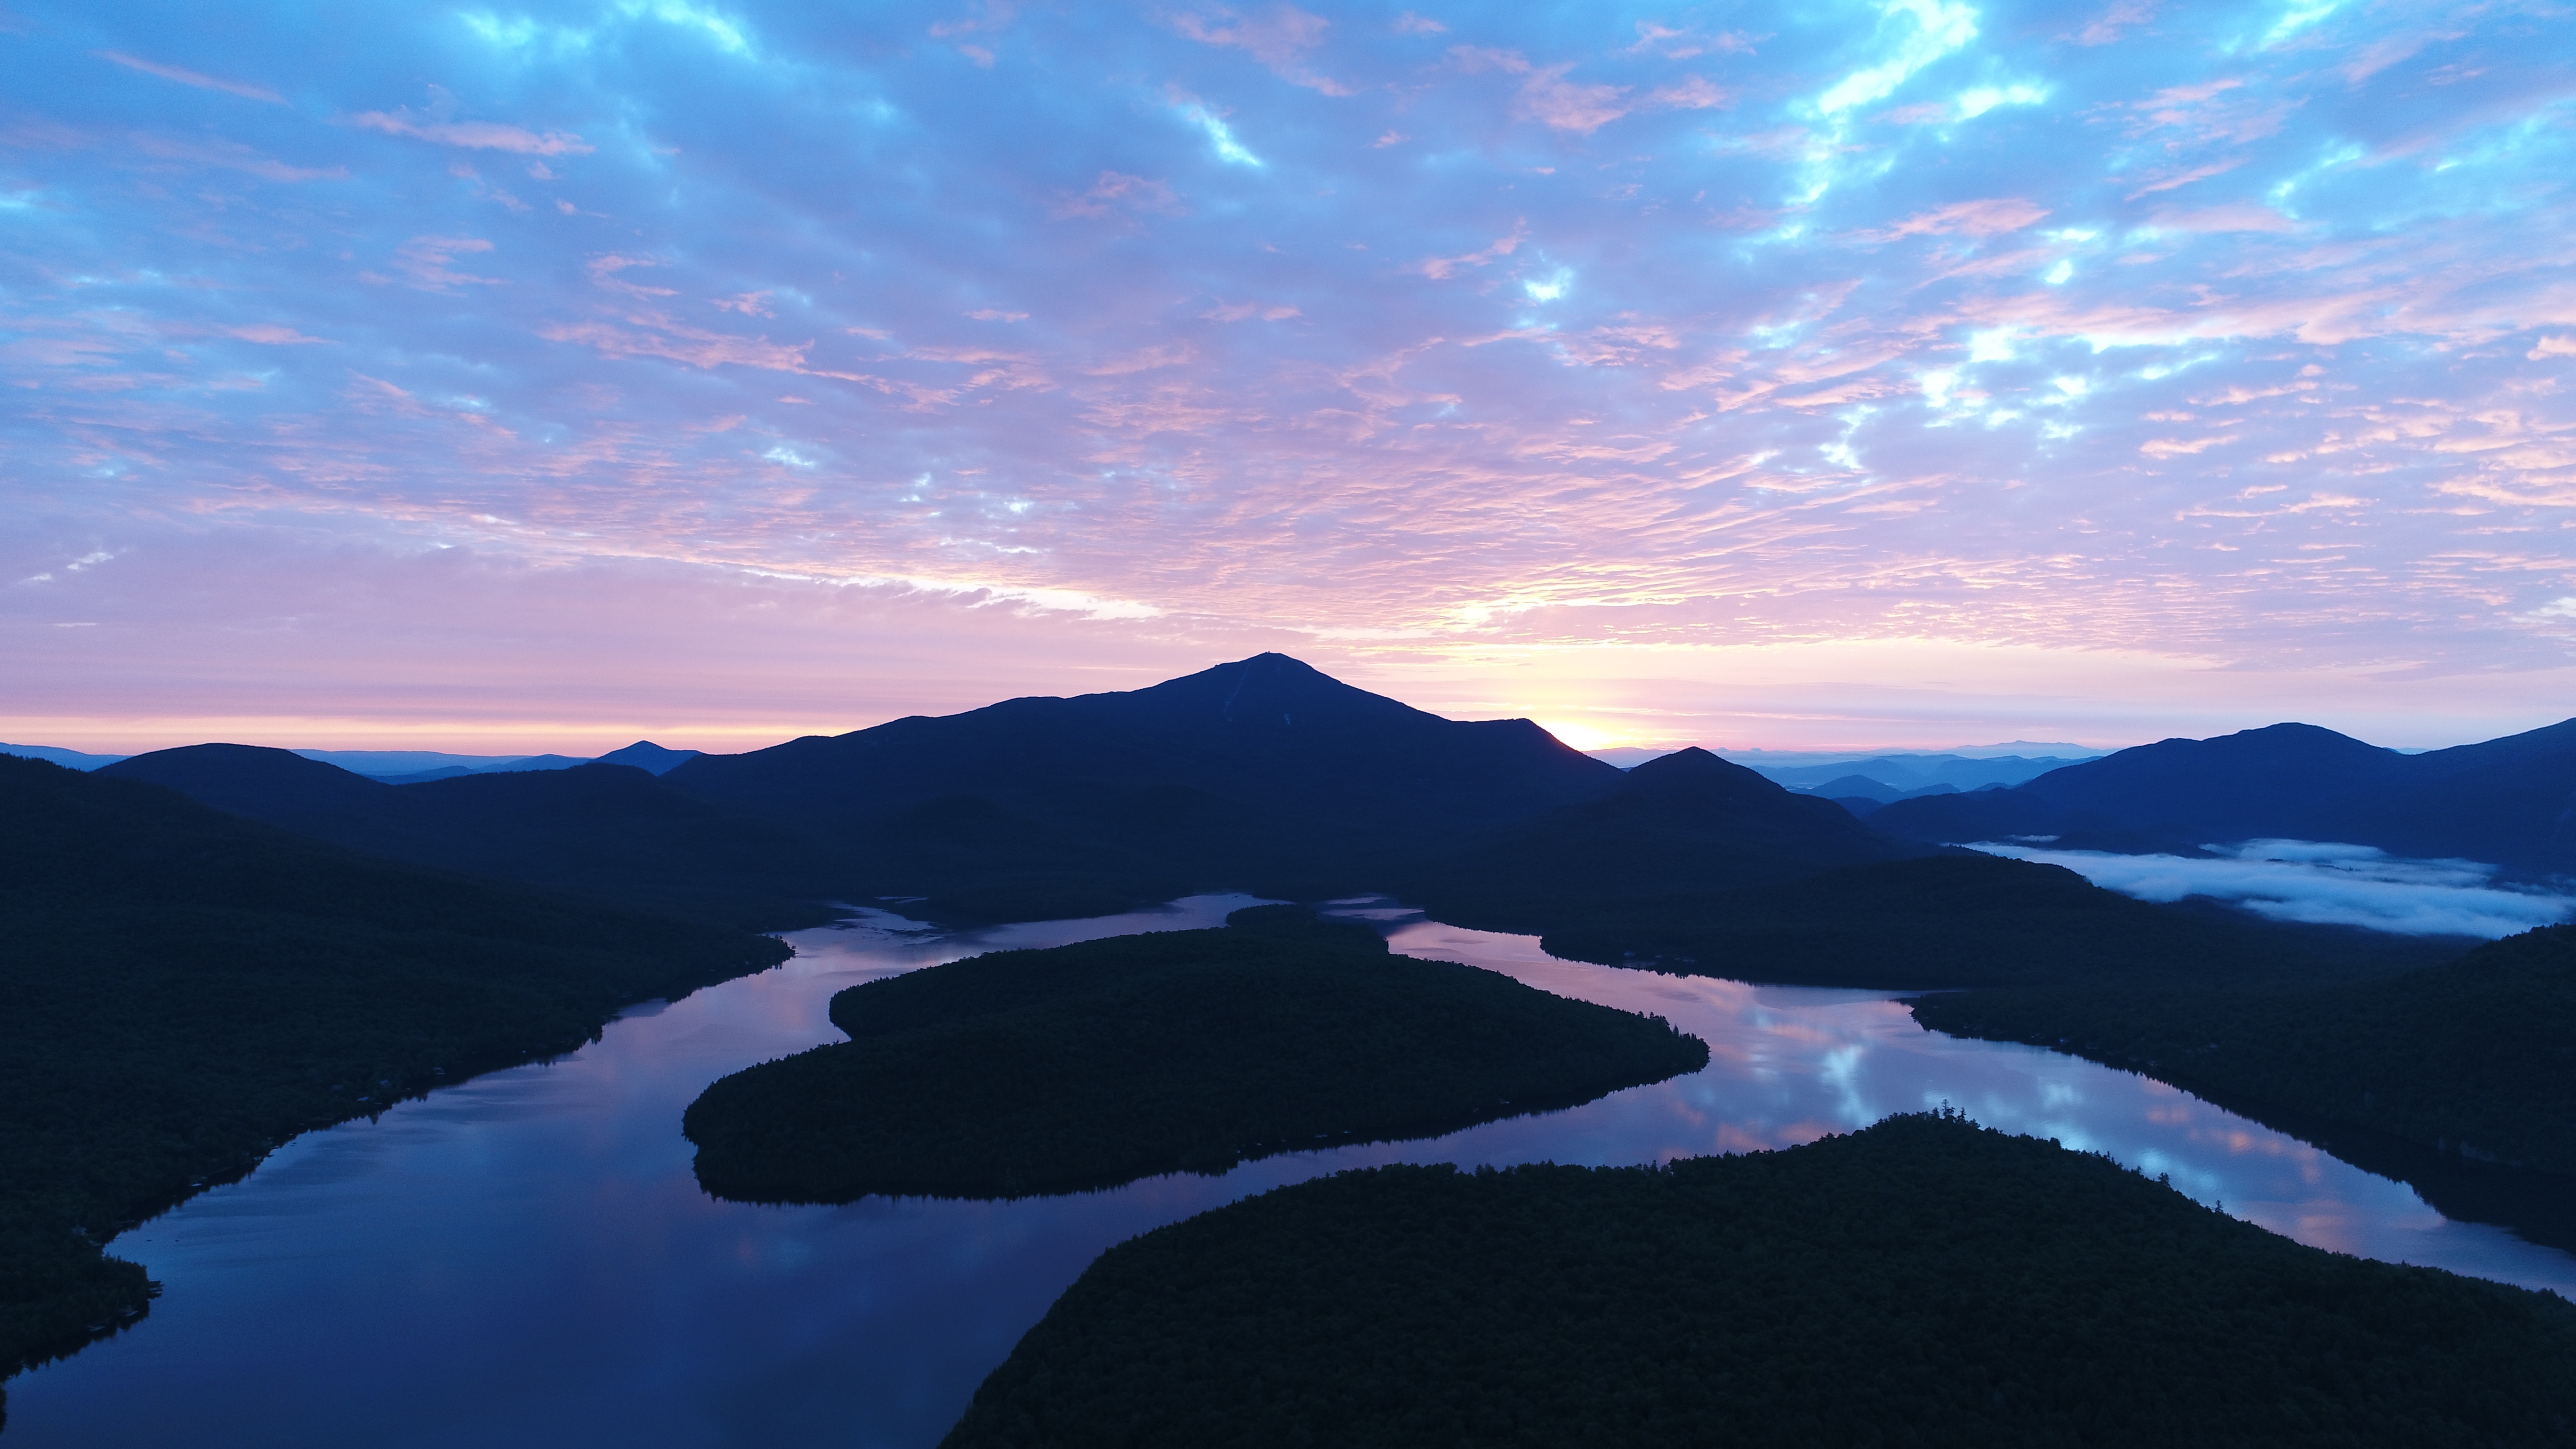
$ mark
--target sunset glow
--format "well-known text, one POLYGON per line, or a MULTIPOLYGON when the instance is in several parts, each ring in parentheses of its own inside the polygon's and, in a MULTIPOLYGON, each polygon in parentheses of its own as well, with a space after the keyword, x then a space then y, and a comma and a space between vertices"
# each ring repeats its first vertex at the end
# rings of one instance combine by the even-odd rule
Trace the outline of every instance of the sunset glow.
POLYGON ((1128 688, 1269 648, 1443 714, 1535 716, 1577 745, 1918 746, 2035 738, 2111 745, 2302 718, 2396 746, 2478 740, 2576 714, 2576 273, 2569 264, 2576 55, 2565 16, 2546 6, 1837 3, 1687 7, 809 6, 670 0, 300 10, 38 2, 0 11, 0 247, 5 253, 0 739, 114 751, 226 738, 293 746, 598 750, 637 738, 725 751, 1023 694, 1128 688))

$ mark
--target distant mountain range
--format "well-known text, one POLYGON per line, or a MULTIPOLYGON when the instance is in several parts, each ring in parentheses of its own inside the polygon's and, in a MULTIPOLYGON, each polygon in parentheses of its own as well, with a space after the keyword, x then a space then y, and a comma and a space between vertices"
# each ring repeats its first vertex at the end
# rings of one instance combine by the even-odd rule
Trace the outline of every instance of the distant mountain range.
MULTIPOLYGON (((699 755, 640 742, 589 764, 549 756, 372 779, 303 753, 208 745, 141 755, 104 768, 174 787, 209 805, 373 853, 745 923, 812 919, 811 900, 900 898, 911 912, 958 923, 1103 913, 1198 890, 1241 889, 1300 899, 1391 888, 1451 904, 1464 924, 1600 922, 1612 903, 1757 888, 1833 869, 1889 864, 1978 840, 2046 836, 2073 848, 2186 850, 2261 836, 2350 841, 2405 855, 2470 857, 2533 876, 2576 871, 2576 722, 2484 744, 2408 756, 2299 724, 2204 741, 2171 740, 2072 765, 2036 755, 1906 754, 1740 765, 1692 748, 1625 770, 1567 747, 1529 720, 1453 721, 1344 684, 1282 654, 1261 654, 1137 691, 1022 699, 732 755, 699 755)), ((376 771, 417 757, 352 758, 376 771)))
POLYGON ((2014 788, 1899 801, 1871 815, 1871 825, 1897 837, 1929 843, 2047 837, 2060 848, 2193 852, 2205 845, 2271 837, 2369 845, 2400 857, 2476 859, 2527 878, 2576 874, 2576 719, 2552 726, 2483 743, 2413 754, 2375 747, 2318 726, 2289 723, 2206 740, 2170 739, 2049 772, 2014 788))
POLYGON ((377 856, 582 893, 596 899, 740 926, 773 927, 816 923, 831 916, 810 902, 837 893, 847 883, 829 850, 806 833, 746 816, 665 787, 643 769, 599 762, 545 770, 485 772, 403 786, 373 779, 285 750, 210 743, 138 755, 101 768, 95 774, 166 786, 215 809, 377 856))
POLYGON ((364 851, 736 922, 804 920, 792 900, 902 898, 909 912, 957 922, 1103 913, 1200 890, 1243 889, 1302 899, 1402 885, 1438 893, 1484 915, 1533 903, 1746 886, 1927 851, 1874 833, 1842 810, 1693 749, 1627 773, 1568 748, 1529 720, 1455 722, 1343 684, 1285 655, 1265 654, 1133 692, 1015 700, 949 717, 906 719, 836 737, 811 737, 742 755, 689 757, 659 776, 602 762, 557 770, 486 771, 410 784, 390 784, 287 751, 212 744, 134 756, 101 773, 170 786, 207 805, 364 851))
MULTIPOLYGON (((593 762, 632 765, 658 775, 701 752, 668 749, 645 740, 592 759, 548 754, 532 756, 472 756, 429 751, 363 751, 295 750, 291 753, 389 783, 418 783, 470 774, 562 769, 593 762)), ((121 755, 88 753, 55 747, 0 744, 0 754, 39 759, 83 771, 94 770, 130 757, 121 755)))

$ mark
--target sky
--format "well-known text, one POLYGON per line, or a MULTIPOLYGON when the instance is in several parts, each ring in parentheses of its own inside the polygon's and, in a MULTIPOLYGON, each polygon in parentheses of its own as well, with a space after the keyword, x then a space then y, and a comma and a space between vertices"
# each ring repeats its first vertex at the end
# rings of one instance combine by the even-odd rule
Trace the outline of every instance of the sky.
POLYGON ((2576 715, 2576 12, 2564 4, 2203 3, 1381 6, 605 3, 283 6, 4 2, 0 64, 0 739, 117 752, 219 738, 299 747, 597 751, 634 739, 725 750, 1026 695, 1134 687, 1270 648, 1442 714, 1535 717, 1578 746, 1927 747, 2019 738, 2110 746, 2304 719, 2397 747, 2482 740, 2576 715))

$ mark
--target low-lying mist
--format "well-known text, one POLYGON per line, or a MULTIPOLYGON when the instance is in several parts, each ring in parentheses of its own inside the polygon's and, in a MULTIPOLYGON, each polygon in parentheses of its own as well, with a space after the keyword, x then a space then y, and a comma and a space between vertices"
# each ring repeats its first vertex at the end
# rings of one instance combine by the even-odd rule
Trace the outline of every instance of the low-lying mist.
POLYGON ((2275 919, 2300 923, 2352 925, 2404 935, 2457 935, 2494 939, 2576 917, 2576 897, 2494 884, 2496 867, 2464 859, 2418 860, 2393 857, 2369 846, 2263 838, 2225 846, 2204 846, 2213 856, 2199 858, 2162 854, 2132 855, 2045 848, 2045 842, 1977 842, 1971 848, 2000 856, 2063 866, 2106 888, 2152 902, 2173 902, 2194 894, 2226 901, 2275 919))

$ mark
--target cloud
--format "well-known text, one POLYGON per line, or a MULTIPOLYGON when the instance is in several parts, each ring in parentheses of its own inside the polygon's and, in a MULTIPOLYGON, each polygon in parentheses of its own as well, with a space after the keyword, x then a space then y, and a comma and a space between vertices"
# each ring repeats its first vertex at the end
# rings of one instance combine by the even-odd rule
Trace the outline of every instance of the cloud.
POLYGON ((193 139, 150 133, 136 133, 131 141, 138 152, 158 159, 239 171, 271 181, 294 183, 321 180, 345 180, 350 174, 345 167, 298 167, 258 153, 245 145, 218 138, 193 139))
POLYGON ((1432 280, 1446 280, 1462 271, 1480 268, 1515 252, 1529 232, 1526 219, 1516 222, 1511 234, 1499 238, 1480 250, 1449 257, 1432 257, 1416 265, 1416 270, 1432 280))
POLYGON ((1567 79, 1575 64, 1571 61, 1541 68, 1516 51, 1464 45, 1451 47, 1452 62, 1469 74, 1497 71, 1523 77, 1510 106, 1515 119, 1537 121, 1555 130, 1584 136, 1641 109, 1697 110, 1726 105, 1725 93, 1701 77, 1691 76, 1637 98, 1631 87, 1605 83, 1580 83, 1567 79))
POLYGON ((226 80, 176 66, 157 63, 117 51, 102 50, 94 53, 118 65, 190 86, 216 91, 271 104, 285 104, 284 98, 272 89, 251 83, 226 80))
POLYGON ((556 131, 536 132, 525 128, 501 123, 425 121, 413 118, 408 112, 365 111, 348 119, 350 125, 467 149, 480 149, 543 157, 590 154, 595 149, 578 134, 556 131))
POLYGON ((1982 238, 2025 229, 2050 215, 2048 210, 2022 198, 1996 198, 1955 203, 1910 216, 1882 230, 1862 234, 1867 240, 1890 241, 1914 236, 1959 234, 1982 238))
POLYGON ((1971 847, 1988 853, 2065 867, 2104 887, 2144 900, 2169 903, 2195 895, 2230 902, 2274 919, 2313 924, 2353 925, 2394 934, 2496 938, 2566 921, 2576 913, 2576 897, 2493 887, 2494 867, 2462 860, 2417 861, 2390 857, 2368 846, 2262 839, 2212 849, 2217 859, 2050 850, 2010 844, 1980 842, 1971 847))
MULTIPOLYGON (((83 31, 17 34, 0 202, 23 273, 0 354, 13 451, 0 538, 121 546, 176 518, 237 552, 315 560, 354 541, 449 543, 552 569, 599 559, 980 582, 1154 603, 1171 654, 1368 640, 1335 658, 1378 681, 1554 679, 1552 701, 1500 682, 1448 695, 1461 710, 1558 711, 1639 678, 1637 708, 1769 660, 1833 660, 1844 671, 1693 713, 1712 742, 2161 736, 2293 716, 2431 745, 2526 729, 2569 690, 2566 525, 2576 514, 2576 294, 2564 261, 2576 152, 2555 60, 2506 12, 2352 8, 2270 50, 2227 8, 2087 4, 2029 21, 1970 1, 1627 13, 1578 34, 1555 12, 1493 7, 1431 24, 1275 0, 1180 0, 1139 10, 940 3, 858 39, 765 24, 756 49, 662 17, 658 1, 558 13, 374 7, 323 34, 259 6, 226 11, 226 36, 181 48, 113 5, 83 31), (216 93, 96 58, 98 49, 296 89, 290 106, 216 93), (427 67, 452 89, 395 108, 382 78, 427 67), (2044 660, 2004 680, 1984 658, 2044 660)), ((183 657, 164 672, 171 698, 206 685, 183 657)), ((176 587, 125 569, 135 608, 176 587)))
POLYGON ((1100 218, 1119 214, 1173 216, 1186 211, 1175 191, 1165 182, 1111 170, 1102 171, 1091 187, 1079 196, 1063 196, 1050 211, 1057 218, 1083 217, 1100 218))
POLYGON ((327 345, 327 339, 305 336, 292 327, 275 324, 253 324, 227 329, 227 335, 243 340, 266 345, 327 345))
POLYGON ((2070 37, 2078 44, 2089 47, 2109 44, 2117 40, 2127 31, 2152 20, 2156 11, 2156 0, 2115 0, 2110 6, 2070 37))
POLYGON ((2232 232, 2292 232, 2300 229, 2301 223, 2267 206, 2250 203, 2237 203, 2186 211, 2161 211, 2152 216, 2151 223, 2157 230, 2208 234, 2232 232))
POLYGON ((1634 24, 1638 40, 1624 50, 1624 54, 1635 55, 1651 52, 1667 59, 1688 59, 1707 54, 1748 55, 1755 53, 1757 39, 1738 32, 1722 32, 1705 36, 1688 28, 1669 27, 1654 21, 1639 21, 1634 24))
POLYGON ((1302 315, 1300 309, 1292 305, 1281 303, 1242 302, 1221 305, 1197 314, 1201 319, 1229 323, 1255 319, 1273 321, 1292 319, 1302 315))
POLYGON ((550 323, 539 326, 536 334, 550 341, 586 345, 611 358, 664 358, 703 370, 729 365, 772 371, 806 372, 805 357, 812 344, 776 344, 764 338, 746 338, 722 334, 657 317, 638 316, 622 326, 607 322, 550 323))
POLYGON ((1304 54, 1320 45, 1331 23, 1324 18, 1283 3, 1249 17, 1224 9, 1206 13, 1185 11, 1171 17, 1174 30, 1202 44, 1243 49, 1281 78, 1332 96, 1349 96, 1352 89, 1309 68, 1304 54))

